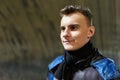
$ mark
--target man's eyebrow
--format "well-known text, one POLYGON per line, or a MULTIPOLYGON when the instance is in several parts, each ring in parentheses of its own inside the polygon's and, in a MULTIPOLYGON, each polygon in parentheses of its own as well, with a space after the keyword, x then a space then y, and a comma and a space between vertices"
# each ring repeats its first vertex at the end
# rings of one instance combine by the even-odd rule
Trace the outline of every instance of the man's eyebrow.
POLYGON ((68 26, 79 26, 79 24, 71 24, 68 26))
MULTIPOLYGON (((70 26, 81 26, 78 24, 69 24, 71 25, 67 25, 70 26)), ((64 26, 59 26, 62 27, 66 27, 64 26)))

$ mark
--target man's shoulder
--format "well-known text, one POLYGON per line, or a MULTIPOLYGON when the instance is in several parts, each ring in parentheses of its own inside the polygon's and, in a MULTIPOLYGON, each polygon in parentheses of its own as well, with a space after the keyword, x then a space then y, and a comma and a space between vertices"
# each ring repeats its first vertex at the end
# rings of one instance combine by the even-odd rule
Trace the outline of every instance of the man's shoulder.
POLYGON ((92 64, 91 65, 95 67, 95 68, 104 79, 106 80, 109 79, 107 80, 115 78, 120 78, 120 73, 118 69, 115 64, 115 63, 112 59, 108 58, 105 57, 105 58, 92 62, 92 64))
POLYGON ((64 60, 64 56, 62 55, 57 57, 48 65, 48 69, 50 70, 59 64, 64 60))

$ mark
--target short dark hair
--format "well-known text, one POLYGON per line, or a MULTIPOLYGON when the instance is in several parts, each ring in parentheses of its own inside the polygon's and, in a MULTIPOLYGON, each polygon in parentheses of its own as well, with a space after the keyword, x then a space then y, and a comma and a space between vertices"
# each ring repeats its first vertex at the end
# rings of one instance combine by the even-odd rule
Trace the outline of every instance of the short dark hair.
POLYGON ((87 18, 90 25, 93 25, 92 19, 93 17, 91 10, 87 7, 83 7, 79 5, 68 5, 70 6, 65 6, 64 8, 60 10, 60 14, 61 16, 66 15, 68 15, 74 13, 79 12, 85 16, 87 18))

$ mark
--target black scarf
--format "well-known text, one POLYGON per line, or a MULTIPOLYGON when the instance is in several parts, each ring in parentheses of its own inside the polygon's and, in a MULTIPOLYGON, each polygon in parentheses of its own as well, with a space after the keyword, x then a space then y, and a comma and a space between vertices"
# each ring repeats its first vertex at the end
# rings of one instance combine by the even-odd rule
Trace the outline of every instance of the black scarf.
POLYGON ((65 80, 72 80, 73 75, 76 71, 80 69, 83 70, 85 68, 90 66, 90 63, 92 59, 93 59, 96 54, 97 52, 98 54, 98 50, 94 47, 93 48, 93 43, 92 45, 91 41, 90 41, 81 48, 77 50, 73 51, 65 51, 64 57, 64 61, 60 64, 54 74, 57 79, 60 80, 64 79, 65 80))

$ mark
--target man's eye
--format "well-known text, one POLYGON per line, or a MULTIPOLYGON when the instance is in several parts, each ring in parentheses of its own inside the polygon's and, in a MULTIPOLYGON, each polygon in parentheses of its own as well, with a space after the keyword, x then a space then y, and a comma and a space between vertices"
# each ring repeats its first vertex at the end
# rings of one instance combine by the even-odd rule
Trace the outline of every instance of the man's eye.
POLYGON ((65 30, 65 27, 60 27, 60 29, 61 31, 65 30))
POLYGON ((79 27, 75 26, 71 26, 70 29, 73 31, 77 29, 79 27))

